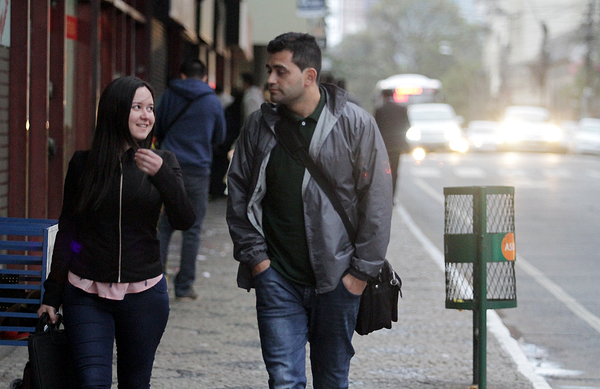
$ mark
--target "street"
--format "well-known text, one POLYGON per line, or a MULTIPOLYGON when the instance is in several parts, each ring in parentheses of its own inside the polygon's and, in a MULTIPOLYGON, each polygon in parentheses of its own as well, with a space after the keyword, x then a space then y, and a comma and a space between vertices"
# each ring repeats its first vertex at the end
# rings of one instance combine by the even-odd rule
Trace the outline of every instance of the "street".
POLYGON ((500 310, 498 313, 514 338, 518 340, 538 374, 544 376, 553 389, 585 389, 600 388, 600 251, 600 205, 597 200, 600 189, 600 158, 591 156, 530 153, 447 154, 429 154, 422 162, 417 162, 409 155, 404 155, 401 164, 397 196, 400 203, 431 242, 442 252, 444 227, 444 203, 443 188, 459 186, 513 186, 515 190, 515 229, 517 260, 516 272, 518 308, 500 310))

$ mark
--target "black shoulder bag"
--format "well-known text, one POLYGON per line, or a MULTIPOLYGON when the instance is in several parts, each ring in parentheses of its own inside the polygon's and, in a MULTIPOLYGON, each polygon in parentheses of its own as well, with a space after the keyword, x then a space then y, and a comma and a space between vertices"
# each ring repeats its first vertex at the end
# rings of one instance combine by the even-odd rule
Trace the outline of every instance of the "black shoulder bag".
MULTIPOLYGON (((402 283, 399 276, 392 268, 387 258, 382 268, 376 277, 369 279, 362 295, 355 329, 358 334, 363 335, 384 328, 392 329, 392 322, 398 322, 398 296, 402 297, 401 290, 402 283)), ((275 132, 278 140, 285 150, 293 157, 297 157, 304 165, 331 202, 341 219, 352 242, 355 240, 357 233, 342 205, 341 201, 337 195, 333 186, 318 166, 309 155, 303 143, 295 129, 291 128, 284 120, 279 120, 275 125, 275 132)))

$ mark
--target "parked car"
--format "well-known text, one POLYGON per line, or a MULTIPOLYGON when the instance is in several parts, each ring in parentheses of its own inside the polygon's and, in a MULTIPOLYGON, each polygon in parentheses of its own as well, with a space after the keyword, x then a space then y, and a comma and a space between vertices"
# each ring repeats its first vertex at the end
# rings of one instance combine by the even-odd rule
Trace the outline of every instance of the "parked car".
POLYGON ((568 139, 561 128, 550 121, 550 116, 549 112, 546 108, 535 106, 510 106, 506 109, 503 121, 500 123, 498 131, 498 148, 504 150, 535 151, 542 151, 565 152, 568 150, 568 139))
POLYGON ((407 132, 406 137, 408 142, 412 149, 419 147, 429 151, 436 150, 442 150, 465 151, 469 148, 467 142, 463 135, 461 127, 462 121, 461 117, 456 115, 454 109, 448 104, 429 103, 427 104, 413 104, 408 106, 408 116, 412 127, 407 132))
POLYGON ((590 118, 585 118, 580 120, 575 133, 575 152, 582 154, 600 154, 600 119, 590 118))
POLYGON ((497 151, 497 146, 498 136, 497 132, 498 128, 498 122, 485 120, 474 120, 469 123, 466 132, 470 150, 475 151, 497 151))

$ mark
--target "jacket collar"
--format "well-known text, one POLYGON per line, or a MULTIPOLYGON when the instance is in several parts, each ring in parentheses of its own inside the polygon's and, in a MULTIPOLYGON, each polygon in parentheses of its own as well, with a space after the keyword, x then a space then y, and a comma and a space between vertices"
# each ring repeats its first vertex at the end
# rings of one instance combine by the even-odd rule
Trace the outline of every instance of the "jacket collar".
MULTIPOLYGON (((326 101, 324 109, 328 110, 333 116, 336 121, 341 114, 348 100, 348 93, 343 89, 331 84, 321 84, 326 95, 326 101)), ((261 111, 266 122, 273 132, 275 123, 279 120, 280 117, 277 109, 278 104, 266 103, 261 106, 261 111)))

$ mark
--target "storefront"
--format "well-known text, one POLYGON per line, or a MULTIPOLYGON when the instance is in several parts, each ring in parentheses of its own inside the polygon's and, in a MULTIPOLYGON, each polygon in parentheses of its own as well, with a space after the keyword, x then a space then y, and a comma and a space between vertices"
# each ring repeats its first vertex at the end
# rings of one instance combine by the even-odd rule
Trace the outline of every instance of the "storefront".
POLYGON ((134 75, 151 82, 160 96, 171 78, 177 77, 181 62, 191 57, 200 59, 207 64, 211 87, 219 84, 228 88, 235 82, 236 61, 247 61, 240 46, 240 25, 244 24, 242 0, 0 0, 0 216, 35 218, 58 218, 62 204, 62 188, 68 162, 75 150, 89 148, 92 140, 98 99, 103 88, 115 78, 125 75, 134 75))

